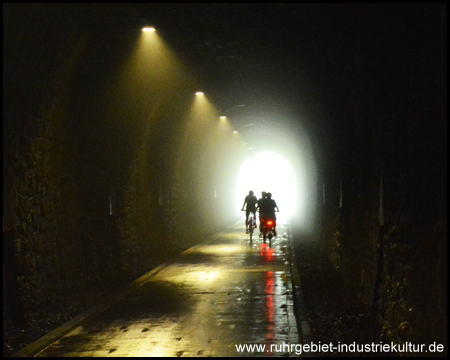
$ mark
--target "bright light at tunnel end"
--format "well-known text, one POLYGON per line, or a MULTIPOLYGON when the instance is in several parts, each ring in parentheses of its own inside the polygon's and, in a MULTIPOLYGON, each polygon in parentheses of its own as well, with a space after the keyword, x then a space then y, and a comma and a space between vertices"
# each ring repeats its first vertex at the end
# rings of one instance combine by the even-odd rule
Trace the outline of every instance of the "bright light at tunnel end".
POLYGON ((251 189, 259 200, 261 196, 261 191, 272 192, 272 198, 276 201, 281 213, 276 213, 280 223, 287 221, 292 216, 296 215, 297 205, 297 188, 300 184, 291 165, 285 158, 278 154, 273 152, 259 152, 253 157, 247 158, 242 164, 238 174, 236 190, 237 190, 236 199, 236 206, 240 209, 246 196, 251 189))

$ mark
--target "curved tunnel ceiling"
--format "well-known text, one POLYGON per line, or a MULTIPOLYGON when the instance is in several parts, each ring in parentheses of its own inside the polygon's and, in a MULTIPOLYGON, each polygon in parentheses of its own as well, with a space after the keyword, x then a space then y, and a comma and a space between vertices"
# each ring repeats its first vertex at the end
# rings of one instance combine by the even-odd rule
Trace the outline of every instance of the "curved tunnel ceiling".
MULTIPOLYGON (((3 123, 3 175, 4 281, 5 309, 23 305, 25 309, 57 309, 59 322, 64 300, 68 314, 94 290, 127 283, 230 224, 248 191, 271 191, 283 214, 296 210, 292 236, 298 246, 314 239, 359 299, 376 316, 389 338, 444 343, 446 338, 447 228, 447 4, 240 4, 12 3, 4 4, 3 123), (153 25, 162 42, 142 43, 143 25, 153 25), (304 225, 310 234, 297 233, 298 225, 304 225), (424 288, 432 295, 423 301, 424 288), (264 171, 275 171, 265 178, 264 171)), ((45 312, 27 318, 45 320, 45 312)))

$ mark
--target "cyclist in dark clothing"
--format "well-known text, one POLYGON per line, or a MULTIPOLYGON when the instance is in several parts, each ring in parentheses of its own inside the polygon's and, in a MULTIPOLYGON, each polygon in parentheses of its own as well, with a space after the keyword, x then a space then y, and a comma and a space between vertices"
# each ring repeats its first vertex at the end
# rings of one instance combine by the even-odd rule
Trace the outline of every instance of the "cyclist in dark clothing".
POLYGON ((264 190, 261 194, 262 196, 257 202, 257 210, 259 211, 260 231, 259 237, 262 237, 262 226, 264 225, 265 219, 265 207, 264 205, 266 200, 267 200, 265 191, 264 190))
POLYGON ((245 222, 246 226, 246 233, 250 232, 249 231, 248 226, 248 220, 250 212, 253 213, 254 218, 256 221, 256 209, 257 199, 253 191, 250 190, 248 195, 245 198, 244 203, 241 210, 244 210, 245 205, 247 205, 246 210, 246 218, 245 222))
MULTIPOLYGON (((276 229, 276 221, 275 209, 279 210, 275 200, 271 198, 272 194, 269 192, 267 193, 263 192, 263 197, 258 200, 258 207, 260 215, 260 238, 262 235, 263 226, 268 218, 269 219, 273 220, 274 224, 274 229, 276 229)), ((274 232, 276 237, 276 230, 274 232)))

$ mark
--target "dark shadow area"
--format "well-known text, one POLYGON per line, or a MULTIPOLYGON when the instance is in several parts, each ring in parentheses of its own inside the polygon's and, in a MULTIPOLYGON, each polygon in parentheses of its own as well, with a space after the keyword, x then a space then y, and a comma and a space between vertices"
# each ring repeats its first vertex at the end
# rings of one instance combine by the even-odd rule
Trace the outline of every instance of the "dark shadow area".
MULTIPOLYGON (((317 344, 321 343, 346 344, 364 344, 379 343, 381 328, 372 313, 360 304, 356 293, 352 291, 341 276, 333 268, 324 250, 317 241, 301 237, 296 239, 295 246, 296 257, 304 301, 313 337, 312 341, 317 344)), ((348 352, 341 353, 335 352, 320 352, 315 355, 328 357, 337 356, 361 356, 361 354, 348 352)), ((369 354, 365 353, 364 356, 377 356, 384 355, 379 353, 369 354)), ((393 354, 383 354, 388 357, 393 354)))
MULTIPOLYGON (((116 283, 100 284, 83 293, 78 293, 76 297, 69 298, 63 303, 37 306, 34 310, 26 313, 22 316, 23 312, 14 312, 6 308, 3 314, 3 357, 9 357, 77 316, 86 312, 98 306, 104 302, 106 298, 112 298, 121 293, 127 284, 124 280, 117 279, 116 283), (17 316, 20 316, 18 323, 17 316)), ((19 305, 21 303, 15 302, 19 305)))
MULTIPOLYGON (((294 234, 294 247, 299 274, 305 309, 312 334, 311 341, 316 344, 326 344, 333 343, 334 347, 339 344, 350 345, 392 344, 389 337, 389 324, 385 319, 385 313, 364 305, 361 287, 352 286, 351 281, 333 265, 330 254, 321 243, 316 234, 307 234, 297 230, 294 234)), ((391 357, 418 356, 418 351, 407 351, 401 347, 395 352, 367 351, 369 352, 348 351, 316 352, 313 356, 328 357, 391 357)), ((422 335, 421 339, 413 341, 407 340, 398 341, 396 346, 410 346, 420 344, 427 347, 433 343, 434 335, 422 335)), ((445 357, 447 352, 445 340, 439 339, 444 345, 444 351, 439 353, 422 352, 420 356, 445 357)), ((405 338, 412 335, 407 333, 403 328, 399 327, 398 332, 405 338)))

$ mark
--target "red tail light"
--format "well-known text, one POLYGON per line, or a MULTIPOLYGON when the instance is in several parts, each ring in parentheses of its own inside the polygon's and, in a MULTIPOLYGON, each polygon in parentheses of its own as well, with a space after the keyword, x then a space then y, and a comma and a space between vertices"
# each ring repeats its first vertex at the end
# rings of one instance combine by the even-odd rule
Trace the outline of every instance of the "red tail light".
POLYGON ((267 225, 270 226, 274 225, 273 224, 273 221, 269 220, 268 222, 267 220, 267 225))

